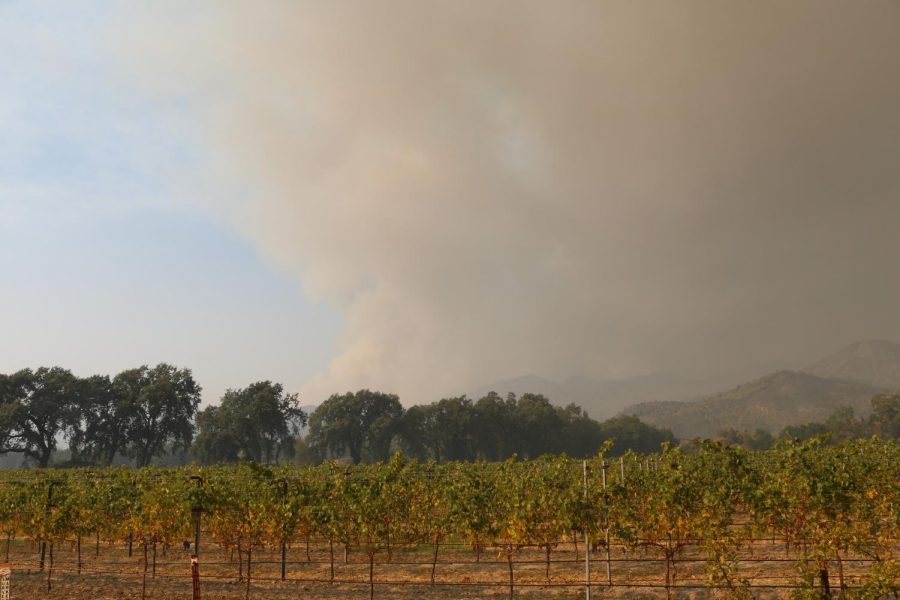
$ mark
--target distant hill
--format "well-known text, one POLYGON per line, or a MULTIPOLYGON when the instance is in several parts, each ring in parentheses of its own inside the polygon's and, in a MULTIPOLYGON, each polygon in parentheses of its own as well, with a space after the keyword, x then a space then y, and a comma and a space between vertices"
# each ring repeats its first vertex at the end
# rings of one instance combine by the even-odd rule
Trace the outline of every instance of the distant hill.
POLYGON ((900 390, 900 344, 883 340, 873 340, 854 343, 831 355, 803 369, 803 371, 817 376, 859 382, 891 390, 900 390))
POLYGON ((696 397, 720 388, 714 382, 689 380, 670 373, 655 373, 617 380, 597 380, 585 377, 570 377, 562 381, 555 381, 532 374, 498 382, 470 391, 466 395, 476 400, 493 391, 503 396, 511 392, 519 396, 525 393, 543 394, 555 405, 564 406, 573 402, 585 409, 593 419, 602 420, 613 416, 629 405, 650 400, 669 400, 696 397))
POLYGON ((712 437, 724 429, 754 430, 759 428, 776 433, 788 425, 824 420, 836 409, 842 406, 851 406, 858 415, 867 415, 870 411, 869 398, 886 390, 864 383, 819 377, 809 373, 790 371, 779 371, 726 391, 693 402, 661 401, 640 403, 625 409, 623 413, 637 416, 643 421, 656 426, 669 427, 678 438, 712 437))

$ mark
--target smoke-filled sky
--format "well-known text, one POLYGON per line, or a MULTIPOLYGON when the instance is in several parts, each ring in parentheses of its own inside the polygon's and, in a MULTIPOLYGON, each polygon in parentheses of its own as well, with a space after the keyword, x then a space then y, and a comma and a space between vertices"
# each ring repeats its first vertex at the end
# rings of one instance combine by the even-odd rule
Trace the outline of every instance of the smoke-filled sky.
POLYGON ((12 163, 0 168, 0 257, 17 273, 0 306, 17 337, 0 349, 0 368, 55 362, 108 373, 118 361, 182 360, 214 394, 262 378, 279 380, 314 404, 333 392, 366 387, 398 392, 405 403, 425 402, 515 375, 618 377, 666 369, 697 377, 778 360, 813 360, 858 339, 900 337, 900 3, 811 1, 433 2, 391 0, 387 2, 149 2, 124 8, 85 4, 78 10, 14 2, 0 5, 0 67, 16 74, 0 86, 0 157, 12 163), (34 289, 72 276, 73 271, 99 272, 82 295, 35 293, 34 289), (73 240, 63 247, 41 225, 47 219, 73 240), (53 331, 55 321, 81 322, 78 330, 53 331), (110 238, 101 232, 117 219, 128 222, 110 238))

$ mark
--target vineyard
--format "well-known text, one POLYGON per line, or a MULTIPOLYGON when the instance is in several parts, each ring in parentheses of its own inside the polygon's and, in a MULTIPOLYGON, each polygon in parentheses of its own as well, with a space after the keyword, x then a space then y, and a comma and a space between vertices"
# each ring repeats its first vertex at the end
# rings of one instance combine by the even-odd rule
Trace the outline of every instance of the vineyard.
POLYGON ((817 441, 785 444, 773 450, 755 453, 706 441, 691 450, 669 447, 654 455, 598 456, 586 462, 552 455, 538 460, 439 464, 407 461, 397 454, 388 463, 358 466, 329 463, 313 467, 264 467, 253 464, 211 467, 5 471, 0 476, 0 550, 13 568, 13 597, 188 598, 193 590, 189 554, 198 554, 202 598, 324 598, 559 597, 721 597, 880 598, 900 595, 900 444, 873 439, 826 446, 817 441))

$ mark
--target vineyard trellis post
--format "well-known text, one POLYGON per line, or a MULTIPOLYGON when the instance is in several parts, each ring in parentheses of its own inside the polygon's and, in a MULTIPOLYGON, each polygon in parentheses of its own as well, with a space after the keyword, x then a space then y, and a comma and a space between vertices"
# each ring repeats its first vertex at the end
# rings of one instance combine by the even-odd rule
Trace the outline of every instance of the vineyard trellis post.
MULTIPOLYGON (((588 527, 585 527, 584 533, 585 555, 585 593, 586 600, 590 600, 591 596, 590 556, 591 550, 588 527)), ((588 470, 587 461, 583 460, 583 490, 584 498, 588 499, 588 470)))
POLYGON ((192 600, 201 600, 200 587, 199 568, 198 557, 192 554, 191 559, 192 590, 192 600))
MULTIPOLYGON (((52 502, 53 489, 56 484, 56 481, 50 481, 48 487, 47 498, 45 506, 45 524, 49 519, 52 502)), ((43 571, 45 567, 46 539, 41 539, 39 570, 43 571)), ((46 538, 46 531, 44 537, 46 538)))
MULTIPOLYGON (((284 581, 286 577, 286 533, 287 525, 286 520, 282 523, 281 554, 281 580, 284 581)), ((281 493, 282 491, 282 502, 287 503, 288 486, 288 482, 286 478, 281 480, 282 486, 281 493)), ((286 517, 282 516, 282 520, 286 517)))
POLYGON ((200 552, 200 538, 201 516, 203 509, 199 491, 203 485, 203 478, 196 475, 194 475, 189 477, 197 484, 198 495, 197 499, 192 509, 195 519, 195 529, 194 554, 199 560, 200 552))
POLYGON ((611 554, 610 545, 609 522, 609 513, 607 487, 607 471, 610 464, 604 459, 602 463, 602 483, 605 500, 605 529, 604 534, 605 538, 606 558, 606 564, 607 584, 611 586, 612 584, 611 573, 611 554))

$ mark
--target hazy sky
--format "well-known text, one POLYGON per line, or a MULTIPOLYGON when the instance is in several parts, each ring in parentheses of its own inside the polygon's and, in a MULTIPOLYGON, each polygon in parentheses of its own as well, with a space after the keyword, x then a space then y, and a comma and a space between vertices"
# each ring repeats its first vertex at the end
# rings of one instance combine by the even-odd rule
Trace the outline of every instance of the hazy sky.
POLYGON ((84 374, 165 360, 193 368, 212 401, 225 389, 263 378, 281 381, 312 404, 333 393, 364 386, 397 392, 406 403, 427 401, 521 373, 615 377, 666 369, 699 375, 785 359, 810 361, 858 339, 900 337, 900 3, 892 1, 468 2, 390 2, 237 2, 55 3, 0 1, 0 259, 2 267, 0 370, 59 363, 84 374))

